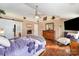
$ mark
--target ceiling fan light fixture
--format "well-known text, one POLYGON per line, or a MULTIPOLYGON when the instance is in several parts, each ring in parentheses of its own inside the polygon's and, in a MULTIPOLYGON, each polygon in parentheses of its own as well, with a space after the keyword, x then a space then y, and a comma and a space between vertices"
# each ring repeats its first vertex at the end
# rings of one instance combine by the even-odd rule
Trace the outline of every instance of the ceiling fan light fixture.
POLYGON ((39 19, 40 17, 37 15, 36 14, 35 19, 39 19))
POLYGON ((38 13, 38 5, 36 5, 35 12, 35 17, 33 18, 38 19, 40 18, 40 17, 38 13))

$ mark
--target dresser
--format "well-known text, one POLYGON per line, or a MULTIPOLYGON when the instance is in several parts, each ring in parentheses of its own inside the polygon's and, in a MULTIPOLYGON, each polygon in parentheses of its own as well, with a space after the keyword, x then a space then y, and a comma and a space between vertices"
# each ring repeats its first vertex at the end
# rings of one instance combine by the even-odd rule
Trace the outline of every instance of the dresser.
POLYGON ((45 39, 54 41, 55 37, 55 31, 53 30, 44 30, 43 32, 43 36, 45 39))

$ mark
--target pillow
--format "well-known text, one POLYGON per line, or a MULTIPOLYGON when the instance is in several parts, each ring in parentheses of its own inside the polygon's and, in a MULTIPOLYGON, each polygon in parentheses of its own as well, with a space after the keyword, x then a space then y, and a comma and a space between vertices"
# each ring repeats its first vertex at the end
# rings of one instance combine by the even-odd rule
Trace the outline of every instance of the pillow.
POLYGON ((41 44, 43 43, 38 40, 35 40, 35 43, 37 44, 41 44))
POLYGON ((78 39, 78 37, 79 35, 75 33, 68 33, 67 36, 71 36, 67 38, 73 39, 78 39), (73 37, 74 38, 72 38, 72 37, 73 37))
POLYGON ((61 43, 66 45, 70 43, 70 39, 63 37, 56 40, 61 43))
POLYGON ((75 34, 74 37, 76 39, 78 39, 79 35, 77 34, 75 34))
POLYGON ((10 43, 8 39, 5 38, 0 36, 0 44, 6 47, 10 47, 10 43))

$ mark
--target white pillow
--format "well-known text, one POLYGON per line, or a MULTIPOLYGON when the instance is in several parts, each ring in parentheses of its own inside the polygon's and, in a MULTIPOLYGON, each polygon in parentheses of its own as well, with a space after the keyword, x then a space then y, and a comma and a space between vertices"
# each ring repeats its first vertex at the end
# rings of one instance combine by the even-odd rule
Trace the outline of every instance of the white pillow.
POLYGON ((70 43, 70 39, 63 37, 56 40, 61 43, 66 45, 70 43))
POLYGON ((8 39, 5 38, 0 36, 0 44, 6 47, 10 47, 10 43, 8 39))

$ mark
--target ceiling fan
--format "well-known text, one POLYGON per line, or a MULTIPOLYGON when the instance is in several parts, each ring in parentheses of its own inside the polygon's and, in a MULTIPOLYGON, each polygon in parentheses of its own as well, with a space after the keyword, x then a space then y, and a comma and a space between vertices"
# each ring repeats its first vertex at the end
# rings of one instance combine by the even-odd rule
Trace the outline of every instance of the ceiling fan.
POLYGON ((31 5, 27 3, 23 3, 26 5, 35 10, 33 17, 35 19, 39 19, 40 17, 39 13, 38 12, 38 5, 31 6, 31 5))
POLYGON ((35 19, 39 19, 40 17, 40 15, 38 13, 38 5, 36 5, 35 12, 35 19))

